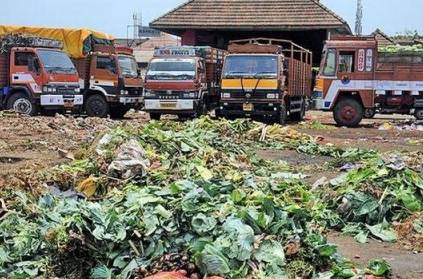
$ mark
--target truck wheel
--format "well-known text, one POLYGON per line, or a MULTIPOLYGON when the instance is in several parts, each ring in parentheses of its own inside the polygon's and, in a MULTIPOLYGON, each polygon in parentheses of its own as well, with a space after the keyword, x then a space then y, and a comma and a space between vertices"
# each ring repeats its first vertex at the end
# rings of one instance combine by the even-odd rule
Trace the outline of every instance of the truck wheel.
POLYGON ((364 114, 364 118, 365 118, 369 119, 374 118, 375 114, 376 114, 376 110, 374 109, 365 109, 364 114))
POLYGON ((303 99, 301 106, 301 111, 290 114, 290 118, 295 121, 303 121, 305 116, 306 110, 306 105, 304 100, 303 99))
POLYGON ((152 120, 160 120, 161 116, 161 114, 159 113, 149 113, 151 121, 152 120))
POLYGON ((120 119, 124 118, 125 114, 129 111, 129 108, 123 107, 115 107, 110 109, 110 114, 111 118, 120 119))
POLYGON ((287 118, 287 111, 286 106, 285 104, 281 104, 280 109, 278 113, 278 124, 282 125, 286 124, 287 118))
POLYGON ((364 110, 361 104, 356 100, 352 98, 346 98, 339 101, 336 105, 333 113, 336 123, 340 126, 355 127, 360 123, 362 119, 364 114, 364 110))
POLYGON ((32 116, 36 115, 38 113, 38 109, 36 105, 31 102, 31 100, 26 94, 22 93, 17 93, 13 95, 12 95, 7 102, 7 109, 16 111, 16 112, 32 116))
POLYGON ((423 120, 423 108, 417 108, 419 109, 415 109, 415 113, 414 114, 417 120, 423 120))
POLYGON ((99 95, 92 95, 87 98, 85 105, 85 109, 88 116, 93 117, 98 117, 103 118, 107 117, 107 116, 109 112, 109 106, 104 97, 99 95))

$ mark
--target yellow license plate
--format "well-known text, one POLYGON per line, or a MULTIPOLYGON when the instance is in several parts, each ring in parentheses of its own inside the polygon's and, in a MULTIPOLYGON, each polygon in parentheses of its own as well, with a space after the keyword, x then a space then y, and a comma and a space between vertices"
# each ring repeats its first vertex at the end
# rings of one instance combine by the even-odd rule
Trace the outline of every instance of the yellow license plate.
POLYGON ((160 103, 160 107, 163 108, 176 108, 176 103, 160 103))
POLYGON ((252 103, 246 103, 244 104, 243 105, 243 110, 246 111, 253 111, 254 107, 252 103))

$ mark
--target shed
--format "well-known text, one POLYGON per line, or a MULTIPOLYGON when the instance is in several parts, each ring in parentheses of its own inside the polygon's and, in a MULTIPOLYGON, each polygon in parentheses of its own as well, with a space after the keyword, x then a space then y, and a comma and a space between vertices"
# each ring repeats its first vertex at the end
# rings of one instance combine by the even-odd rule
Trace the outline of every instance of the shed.
POLYGON ((317 0, 190 0, 155 20, 150 23, 150 27, 182 37, 182 45, 208 45, 221 48, 226 48, 230 40, 264 37, 292 40, 302 46, 313 51, 315 59, 315 64, 319 62, 323 44, 330 34, 351 34, 351 30, 346 21, 330 10, 317 0))

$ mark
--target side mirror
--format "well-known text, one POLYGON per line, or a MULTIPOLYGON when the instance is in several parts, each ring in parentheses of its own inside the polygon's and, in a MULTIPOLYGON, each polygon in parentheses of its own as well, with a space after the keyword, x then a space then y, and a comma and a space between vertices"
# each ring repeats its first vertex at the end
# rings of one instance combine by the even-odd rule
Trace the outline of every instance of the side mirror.
POLYGON ((31 72, 35 72, 35 62, 34 58, 30 57, 29 59, 28 57, 28 70, 31 72))
POLYGON ((141 70, 139 69, 137 69, 137 73, 138 77, 141 77, 141 70))
POLYGON ((31 72, 35 72, 37 74, 41 73, 40 72, 40 66, 38 60, 36 58, 30 57, 32 58, 28 58, 28 70, 31 72))

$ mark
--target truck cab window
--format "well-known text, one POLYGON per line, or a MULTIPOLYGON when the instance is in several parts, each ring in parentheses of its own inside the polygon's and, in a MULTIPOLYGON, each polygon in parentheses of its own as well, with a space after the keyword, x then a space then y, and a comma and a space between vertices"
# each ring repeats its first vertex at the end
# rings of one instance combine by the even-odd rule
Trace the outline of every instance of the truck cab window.
POLYGON ((328 49, 325 62, 323 69, 323 75, 328 76, 335 76, 336 72, 336 50, 334 49, 328 49))
POLYGON ((28 66, 29 62, 29 59, 34 57, 34 54, 29 52, 19 52, 15 53, 15 65, 18 66, 28 66))
POLYGON ((102 69, 111 71, 112 73, 116 73, 116 65, 114 59, 113 59, 110 57, 102 56, 104 57, 101 56, 97 57, 97 66, 96 64, 97 69, 102 69))
POLYGON ((342 73, 350 73, 354 72, 355 66, 355 52, 342 52, 342 50, 339 54, 339 72, 342 73))

